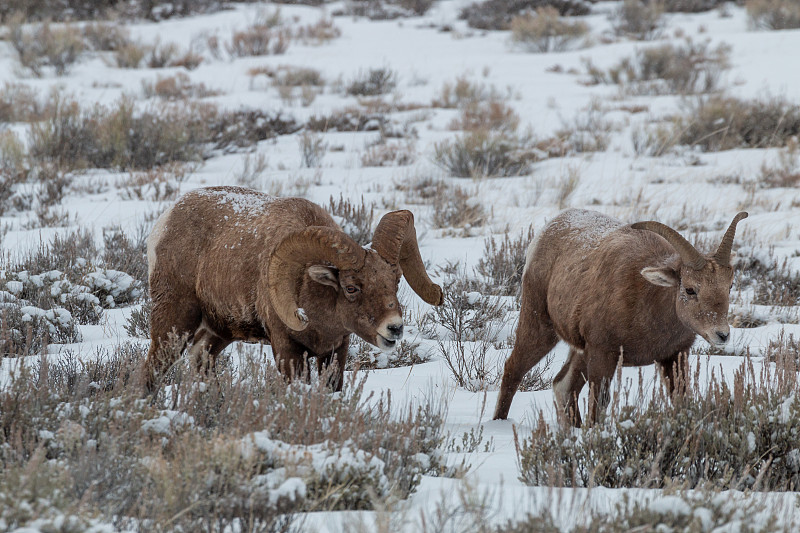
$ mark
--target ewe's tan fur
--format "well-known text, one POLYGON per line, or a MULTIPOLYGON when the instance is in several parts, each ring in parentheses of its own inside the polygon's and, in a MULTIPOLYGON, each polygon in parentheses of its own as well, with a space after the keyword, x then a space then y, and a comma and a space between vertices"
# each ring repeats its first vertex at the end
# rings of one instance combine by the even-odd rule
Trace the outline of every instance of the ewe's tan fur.
MULTIPOLYGON (((594 420, 610 399, 608 387, 621 356, 623 365, 640 366, 656 363, 661 367, 670 393, 680 389, 688 369, 686 355, 698 334, 713 344, 724 344, 729 334, 727 315, 733 271, 729 264, 730 248, 736 223, 747 214, 737 215, 715 257, 703 257, 679 236, 670 236, 671 242, 653 231, 675 232, 669 228, 637 229, 594 211, 568 210, 556 217, 530 246, 523 276, 520 319, 514 349, 506 363, 494 418, 506 419, 512 399, 525 373, 547 354, 561 338, 570 345, 569 359, 554 379, 553 390, 559 409, 576 425, 580 425, 577 397, 586 382, 590 383, 590 419, 594 420)), ((659 223, 641 223, 633 226, 651 228, 659 223)))

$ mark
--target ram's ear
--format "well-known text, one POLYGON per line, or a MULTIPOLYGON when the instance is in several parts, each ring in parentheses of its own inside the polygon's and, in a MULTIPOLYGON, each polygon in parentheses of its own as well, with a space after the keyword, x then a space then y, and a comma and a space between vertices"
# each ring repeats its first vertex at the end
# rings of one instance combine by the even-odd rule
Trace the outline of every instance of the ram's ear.
POLYGON ((322 265, 311 265, 307 271, 310 278, 314 281, 321 284, 331 286, 337 289, 339 288, 339 279, 338 270, 334 267, 322 265))
POLYGON ((667 266, 661 266, 659 267, 649 267, 643 268, 640 272, 643 277, 649 282, 655 285, 668 287, 680 285, 680 278, 678 273, 674 268, 667 266))

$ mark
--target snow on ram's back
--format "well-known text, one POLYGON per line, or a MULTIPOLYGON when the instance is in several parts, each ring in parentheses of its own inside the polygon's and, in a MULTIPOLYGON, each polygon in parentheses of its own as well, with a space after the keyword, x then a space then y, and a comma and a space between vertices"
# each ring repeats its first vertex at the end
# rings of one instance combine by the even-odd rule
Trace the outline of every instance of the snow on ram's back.
MULTIPOLYGON (((296 3, 128 2, 110 9, 98 0, 21 2, 0 4, 0 221, 3 262, 0 272, 0 531, 499 531, 797 531, 796 491, 800 491, 800 393, 800 206, 800 8, 795 0, 548 1, 454 0, 296 3), (241 216, 259 216, 273 197, 303 197, 325 208, 359 246, 366 246, 387 211, 411 210, 423 267, 444 291, 444 303, 434 307, 416 296, 396 266, 403 326, 386 352, 351 334, 342 392, 330 392, 330 353, 309 354, 300 379, 285 380, 267 343, 233 342, 211 366, 202 345, 217 341, 204 321, 191 338, 175 335, 162 343, 164 360, 175 362, 148 394, 142 371, 151 323, 146 239, 161 214, 188 191, 222 185, 256 189, 265 195, 226 193, 218 198, 241 216), (520 313, 520 285, 529 244, 566 208, 581 209, 563 217, 588 245, 601 241, 617 225, 653 219, 675 229, 703 254, 713 254, 734 215, 747 210, 733 245, 728 344, 711 345, 698 336, 690 350, 686 394, 670 399, 655 366, 617 368, 610 383, 610 404, 591 425, 569 428, 555 407, 551 383, 570 353, 563 342, 524 376, 506 420, 491 420, 520 313)), ((328 277, 317 277, 322 302, 358 303, 363 291, 327 263, 328 277)), ((257 317, 258 298, 231 299, 229 316, 257 317)), ((269 332, 252 320, 232 337, 269 340, 269 332)), ((585 386, 576 402, 585 420, 591 392, 585 386)), ((206 311, 186 305, 187 322, 206 311)))

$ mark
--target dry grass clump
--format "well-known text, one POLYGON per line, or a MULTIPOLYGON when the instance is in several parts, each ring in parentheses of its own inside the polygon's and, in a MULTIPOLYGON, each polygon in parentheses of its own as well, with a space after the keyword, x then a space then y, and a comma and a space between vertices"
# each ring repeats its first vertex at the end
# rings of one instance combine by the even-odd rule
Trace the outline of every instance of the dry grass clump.
POLYGON ((178 162, 173 162, 141 171, 130 172, 129 176, 117 182, 116 186, 119 190, 119 196, 125 200, 142 200, 156 202, 176 200, 180 189, 180 183, 187 179, 192 170, 191 166, 178 162))
POLYGON ((379 96, 393 91, 397 85, 397 73, 389 68, 372 68, 365 72, 359 72, 354 79, 350 81, 345 89, 346 95, 357 96, 379 96))
POLYGON ((577 46, 579 40, 584 39, 589 31, 588 25, 582 21, 568 22, 560 17, 557 9, 551 6, 537 8, 535 15, 528 13, 514 17, 511 22, 511 39, 513 43, 528 51, 540 53, 565 51, 577 46))
POLYGON ((434 144, 434 162, 454 177, 472 178, 520 176, 531 172, 531 165, 540 159, 540 153, 530 147, 526 140, 505 133, 486 130, 477 130, 458 137, 452 141, 447 140, 434 144))
POLYGON ((240 57, 283 54, 288 48, 291 36, 289 30, 282 27, 283 23, 279 9, 272 13, 262 12, 250 26, 243 30, 234 31, 230 41, 226 46, 228 53, 234 57, 240 57))
POLYGON ((18 56, 21 65, 30 70, 36 77, 44 75, 46 67, 52 67, 57 76, 65 75, 86 48, 83 38, 78 27, 70 24, 55 26, 46 22, 25 30, 22 25, 22 19, 18 16, 14 16, 8 23, 9 39, 18 56))
POLYGON ((585 426, 578 432, 562 427, 554 429, 540 419, 529 436, 523 435, 517 445, 521 480, 529 485, 590 487, 594 486, 659 488, 670 485, 691 488, 702 486, 719 490, 738 489, 792 491, 800 490, 800 477, 795 450, 800 444, 800 431, 795 422, 800 412, 796 366, 792 370, 764 365, 757 375, 749 358, 736 373, 732 389, 712 372, 707 386, 700 382, 699 358, 692 376, 687 376, 688 394, 670 401, 662 387, 656 387, 650 398, 620 398, 627 393, 617 390, 607 415, 592 426, 585 426))
POLYGON ((501 93, 496 87, 470 81, 467 77, 462 75, 456 78, 454 82, 445 82, 442 87, 438 96, 431 102, 434 107, 449 108, 465 108, 471 105, 476 105, 481 104, 487 101, 492 102, 502 102, 508 99, 509 95, 501 93))
POLYGON ((527 13, 533 12, 540 8, 549 7, 554 9, 562 16, 587 15, 590 10, 589 4, 581 0, 485 0, 487 1, 473 3, 462 9, 458 18, 466 20, 469 26, 474 28, 492 30, 507 30, 511 28, 511 24, 514 17, 527 13))
POLYGON ((787 260, 778 260, 771 251, 766 254, 757 254, 736 257, 735 263, 736 269, 736 284, 741 288, 747 288, 753 290, 752 304, 787 307, 800 305, 800 275, 791 268, 787 260))
POLYGON ((461 107, 461 113, 459 117, 451 122, 449 126, 451 130, 477 131, 486 129, 501 132, 507 134, 513 134, 518 128, 520 119, 516 111, 502 100, 492 98, 487 100, 467 100, 461 107))
POLYGON ((208 88, 202 83, 193 83, 188 75, 182 72, 179 72, 174 75, 165 77, 158 76, 155 82, 143 80, 142 83, 144 93, 147 98, 157 97, 167 100, 182 100, 190 98, 202 98, 219 94, 219 92, 208 88))
POLYGON ((148 169, 174 161, 194 161, 202 158, 211 136, 208 125, 217 113, 215 108, 184 103, 154 107, 139 113, 135 113, 133 102, 123 97, 115 106, 108 108, 98 105, 91 109, 82 109, 75 100, 58 96, 52 99, 52 114, 47 120, 31 125, 29 148, 30 156, 40 161, 52 163, 65 170, 88 168, 148 169))
POLYGON ((786 188, 792 188, 797 186, 800 181, 800 143, 796 138, 792 138, 787 141, 787 146, 780 151, 778 155, 778 162, 774 165, 770 165, 764 162, 761 167, 761 172, 757 181, 759 185, 769 188, 781 187, 786 188))
POLYGON ((522 232, 515 238, 511 238, 508 233, 504 234, 501 240, 497 241, 493 236, 486 239, 484 243, 484 252, 477 266, 477 271, 488 279, 493 287, 492 293, 509 296, 514 295, 520 296, 522 275, 524 269, 527 250, 534 237, 534 231, 531 225, 526 232, 522 232))
POLYGON ((691 104, 686 114, 678 118, 674 126, 675 138, 678 144, 697 146, 707 151, 718 151, 746 147, 752 148, 779 147, 785 146, 789 140, 800 135, 800 106, 778 97, 768 99, 748 100, 716 95, 691 104))
POLYGON ((39 92, 26 84, 6 82, 0 92, 0 122, 31 122, 41 120, 46 115, 47 111, 46 106, 41 103, 39 99, 39 92))
POLYGON ((723 43, 712 49, 709 41, 696 43, 687 38, 685 44, 679 45, 669 44, 639 49, 634 58, 624 58, 616 65, 604 71, 594 66, 590 61, 586 61, 587 69, 593 83, 612 83, 621 85, 625 92, 637 95, 649 95, 709 93, 718 90, 721 73, 729 67, 730 46, 723 43))
POLYGON ((622 36, 629 36, 639 40, 648 40, 656 38, 661 32, 663 25, 663 16, 664 7, 663 2, 655 0, 624 0, 622 4, 615 10, 611 17, 612 26, 616 34, 622 36))
POLYGON ((185 531, 286 531, 298 512, 371 508, 372 501, 406 497, 416 489, 422 475, 442 472, 439 449, 444 440, 442 410, 430 401, 398 410, 388 397, 367 399, 363 381, 350 380, 343 394, 333 396, 320 382, 287 384, 273 367, 245 357, 236 373, 225 367, 210 382, 196 382, 197 375, 183 364, 174 369, 174 384, 147 402, 139 397, 142 364, 145 347, 129 343, 109 352, 99 352, 93 362, 84 364, 69 355, 54 363, 47 359, 14 368, 0 398, 0 518, 22 527, 50 512, 88 521, 92 518, 126 530, 134 524, 155 524, 185 531))
POLYGON ((774 30, 793 29, 800 28, 800 4, 792 0, 747 0, 746 6, 750 24, 754 27, 760 29, 774 30))
POLYGON ((433 198, 433 224, 435 228, 459 228, 468 231, 472 228, 484 225, 488 221, 488 216, 480 199, 460 186, 448 187, 441 181, 431 187, 437 192, 433 198))
POLYGON ((335 12, 334 15, 339 16, 344 15, 365 17, 371 20, 391 20, 399 18, 418 16, 424 15, 430 8, 433 4, 433 0, 350 0, 344 4, 342 9, 335 12))
POLYGON ((328 147, 327 143, 324 141, 323 136, 315 132, 306 130, 301 133, 298 137, 298 144, 300 148, 301 156, 301 166, 308 168, 316 168, 320 167, 323 159, 327 151, 328 147))
POLYGON ((337 202, 331 195, 327 209, 337 223, 343 230, 347 234, 360 245, 365 245, 372 241, 372 227, 374 219, 374 210, 375 204, 371 203, 368 207, 362 195, 360 204, 355 204, 345 199, 340 193, 340 197, 337 202))

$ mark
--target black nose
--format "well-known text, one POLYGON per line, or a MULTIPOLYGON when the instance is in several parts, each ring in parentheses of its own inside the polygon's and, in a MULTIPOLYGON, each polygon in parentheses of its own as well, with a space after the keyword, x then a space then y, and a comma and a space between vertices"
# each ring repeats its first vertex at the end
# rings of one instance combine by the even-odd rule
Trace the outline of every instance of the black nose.
POLYGON ((727 333, 718 332, 716 333, 718 337, 722 342, 726 342, 729 337, 729 334, 727 333))
POLYGON ((403 326, 404 325, 401 324, 397 325, 391 325, 387 326, 388 331, 396 338, 398 338, 402 336, 403 332, 403 326))

